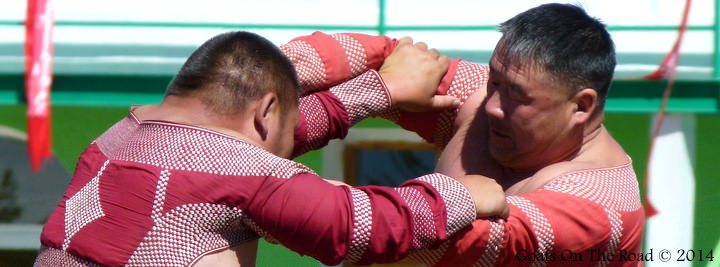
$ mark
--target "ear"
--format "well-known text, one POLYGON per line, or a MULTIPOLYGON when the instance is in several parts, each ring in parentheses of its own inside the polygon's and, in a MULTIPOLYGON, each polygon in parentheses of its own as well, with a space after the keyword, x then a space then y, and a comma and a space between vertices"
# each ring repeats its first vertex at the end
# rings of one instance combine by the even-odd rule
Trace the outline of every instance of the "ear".
POLYGON ((598 98, 597 91, 590 88, 586 88, 579 91, 574 95, 570 101, 573 103, 574 112, 573 113, 573 122, 579 124, 583 124, 590 120, 595 111, 597 107, 598 102, 598 98))
POLYGON ((256 130, 262 139, 262 140, 266 140, 271 127, 273 118, 273 114, 278 108, 278 99, 275 93, 270 92, 265 94, 257 100, 257 104, 254 111, 254 125, 256 130))

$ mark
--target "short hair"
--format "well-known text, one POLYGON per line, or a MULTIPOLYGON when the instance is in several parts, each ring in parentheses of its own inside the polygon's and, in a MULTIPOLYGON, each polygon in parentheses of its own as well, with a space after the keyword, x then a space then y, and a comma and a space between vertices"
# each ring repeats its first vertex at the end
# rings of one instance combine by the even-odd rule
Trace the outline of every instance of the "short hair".
POLYGON ((582 8, 571 4, 561 4, 553 3, 538 6, 519 14, 507 21, 500 24, 499 31, 503 34, 494 53, 499 53, 506 61, 504 66, 520 66, 540 69, 548 73, 550 77, 569 89, 568 93, 573 94, 583 88, 592 88, 598 92, 598 108, 602 111, 613 76, 616 63, 614 44, 604 24, 597 19, 589 16, 582 8))
POLYGON ((235 31, 221 34, 209 39, 193 52, 167 87, 166 95, 190 96, 199 97, 204 104, 208 106, 211 111, 219 115, 232 115, 242 111, 249 101, 256 99, 266 93, 273 92, 278 95, 280 107, 285 110, 291 106, 297 106, 300 88, 297 76, 294 67, 287 57, 272 43, 266 39, 256 34, 243 31, 235 31))

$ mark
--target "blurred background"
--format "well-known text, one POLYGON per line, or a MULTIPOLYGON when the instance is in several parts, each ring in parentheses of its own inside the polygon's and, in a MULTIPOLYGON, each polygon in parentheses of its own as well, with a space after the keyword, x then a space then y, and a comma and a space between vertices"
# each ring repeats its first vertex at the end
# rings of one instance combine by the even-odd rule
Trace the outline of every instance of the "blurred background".
MULTIPOLYGON (((447 55, 473 62, 486 63, 499 37, 495 26, 520 12, 548 1, 430 0, 342 0, 266 1, 218 0, 190 1, 186 0, 120 1, 54 0, 53 59, 53 81, 50 96, 52 157, 44 162, 38 171, 31 171, 27 148, 27 101, 25 95, 25 35, 26 1, 5 1, 0 11, 0 266, 29 266, 37 252, 42 224, 61 197, 81 151, 108 127, 125 116, 130 105, 159 103, 168 82, 195 48, 214 35, 231 30, 245 30, 258 33, 279 45, 299 36, 315 32, 356 32, 394 37, 412 36, 416 41, 423 41, 447 55)), ((652 0, 585 0, 566 2, 578 4, 608 25, 618 53, 616 76, 607 104, 606 126, 631 156, 641 185, 658 213, 647 220, 644 249, 690 249, 720 252, 720 163, 720 70, 718 0, 692 0, 687 18, 687 29, 677 51, 677 64, 667 64, 678 71, 657 138, 652 135, 668 83, 668 75, 652 81, 643 77, 656 71, 673 49, 688 1, 652 0)), ((392 184, 432 171, 435 154, 431 147, 422 144, 417 136, 380 119, 368 119, 352 129, 345 140, 333 142, 326 148, 297 159, 324 176, 359 184, 392 184)), ((258 266, 322 266, 318 261, 262 241, 258 257, 258 266)), ((673 262, 666 266, 719 266, 720 257, 716 260, 673 262)), ((648 262, 648 266, 663 265, 659 262, 648 262)))

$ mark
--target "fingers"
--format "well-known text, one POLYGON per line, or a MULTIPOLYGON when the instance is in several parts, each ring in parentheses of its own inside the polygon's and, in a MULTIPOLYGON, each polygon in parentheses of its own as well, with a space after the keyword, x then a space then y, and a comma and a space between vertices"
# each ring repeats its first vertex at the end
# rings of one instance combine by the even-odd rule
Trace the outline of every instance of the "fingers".
POLYGON ((437 49, 433 48, 427 51, 429 55, 433 56, 432 57, 437 59, 437 58, 441 57, 439 51, 437 49))
POLYGON ((414 46, 422 51, 428 51, 428 45, 426 43, 422 42, 416 42, 414 46))
POLYGON ((504 206, 504 207, 500 216, 502 218, 506 219, 508 218, 510 214, 508 213, 510 213, 509 206, 505 205, 504 206))
POLYGON ((491 217, 494 216, 507 217, 509 214, 504 192, 501 186, 494 180, 481 175, 464 175, 466 176, 454 177, 467 188, 473 199, 477 214, 477 218, 491 217))
POLYGON ((460 100, 452 96, 446 95, 436 95, 431 98, 431 109, 435 110, 439 110, 451 108, 455 108, 459 107, 461 103, 460 100))
POLYGON ((446 56, 442 55, 444 56, 439 56, 437 60, 441 64, 442 68, 447 69, 449 67, 450 63, 450 59, 446 56))
POLYGON ((394 107, 407 111, 428 111, 428 110, 449 108, 454 106, 455 99, 445 96, 434 99, 438 85, 450 65, 450 60, 445 56, 441 56, 437 49, 429 49, 427 44, 423 42, 414 43, 412 38, 404 37, 398 40, 398 44, 393 52, 386 59, 378 71, 388 89, 394 107))
POLYGON ((396 50, 399 48, 397 47, 412 45, 413 43, 413 39, 410 37, 407 36, 400 39, 399 38, 398 44, 395 49, 396 50))
POLYGON ((435 49, 429 49, 428 45, 424 42, 419 42, 413 43, 413 39, 408 36, 406 36, 399 39, 398 44, 396 47, 407 46, 412 46, 422 51, 428 51, 438 56, 439 56, 439 52, 435 49))

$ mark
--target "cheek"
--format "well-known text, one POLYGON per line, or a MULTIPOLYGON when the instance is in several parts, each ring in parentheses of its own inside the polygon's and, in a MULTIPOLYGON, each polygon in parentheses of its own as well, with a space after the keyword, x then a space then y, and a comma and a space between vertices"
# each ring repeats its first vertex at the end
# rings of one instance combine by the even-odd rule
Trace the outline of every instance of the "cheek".
POLYGON ((566 127, 564 118, 548 113, 539 113, 535 116, 529 117, 525 120, 525 125, 522 129, 525 135, 526 142, 541 142, 543 143, 561 136, 563 130, 566 127))
POLYGON ((294 131, 289 131, 287 134, 286 132, 285 145, 290 147, 291 150, 294 145, 294 131))
POLYGON ((521 132, 525 131, 529 131, 536 127, 536 125, 540 123, 539 119, 537 115, 537 110, 530 107, 525 106, 521 106, 514 109, 510 118, 511 123, 516 130, 521 132))
POLYGON ((514 141, 522 150, 524 148, 528 149, 538 143, 546 140, 556 133, 558 120, 533 108, 527 107, 522 107, 517 109, 514 115, 511 119, 514 141))
POLYGON ((292 151, 294 144, 295 130, 297 126, 297 122, 296 121, 297 119, 288 122, 285 126, 284 141, 284 145, 290 149, 292 151))

